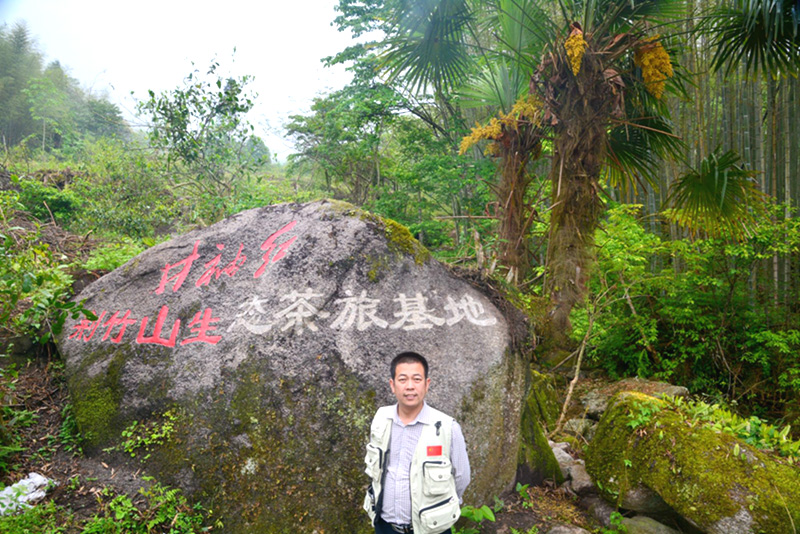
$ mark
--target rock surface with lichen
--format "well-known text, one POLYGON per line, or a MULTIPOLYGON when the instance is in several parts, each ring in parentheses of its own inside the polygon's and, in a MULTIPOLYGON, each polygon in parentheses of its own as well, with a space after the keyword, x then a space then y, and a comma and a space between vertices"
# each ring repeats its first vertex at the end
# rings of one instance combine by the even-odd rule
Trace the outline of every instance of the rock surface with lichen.
POLYGON ((323 201, 307 204, 286 204, 245 211, 205 229, 193 231, 151 248, 91 285, 78 296, 97 317, 69 321, 59 340, 76 420, 87 441, 86 452, 95 455, 108 446, 129 452, 144 471, 207 502, 224 526, 222 532, 250 533, 293 532, 359 533, 371 531, 360 506, 367 481, 362 468, 369 423, 377 407, 394 402, 388 386, 388 363, 399 351, 414 350, 428 357, 431 365, 430 404, 458 418, 464 430, 473 471, 465 502, 485 503, 514 483, 519 445, 526 365, 512 347, 509 321, 488 296, 435 261, 404 227, 337 202, 323 201))
POLYGON ((655 497, 705 533, 716 534, 770 533, 791 532, 800 522, 800 469, 780 458, 755 449, 733 436, 692 421, 674 405, 642 393, 622 392, 612 399, 587 452, 587 469, 604 497, 622 508, 635 505, 636 497, 644 492, 655 497))

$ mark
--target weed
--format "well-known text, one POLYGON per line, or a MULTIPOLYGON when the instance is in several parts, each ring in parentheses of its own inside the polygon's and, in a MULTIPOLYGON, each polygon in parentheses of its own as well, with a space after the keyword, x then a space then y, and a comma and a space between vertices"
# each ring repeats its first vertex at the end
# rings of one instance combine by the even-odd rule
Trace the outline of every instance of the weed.
POLYGON ((66 451, 71 452, 76 455, 82 455, 82 449, 80 444, 82 439, 78 429, 77 423, 74 416, 72 404, 66 404, 62 410, 62 422, 58 437, 60 442, 66 451))
POLYGON ((650 400, 637 400, 632 403, 632 413, 628 414, 629 422, 626 424, 634 430, 649 423, 654 415, 660 411, 661 407, 658 400, 654 399, 650 400))
MULTIPOLYGON (((691 425, 704 425, 717 432, 729 434, 760 450, 775 452, 786 458, 788 463, 793 464, 800 461, 800 440, 792 440, 790 435, 791 429, 790 424, 781 428, 770 424, 756 416, 745 418, 738 415, 717 403, 709 404, 699 401, 685 400, 679 397, 667 397, 663 400, 682 413, 691 425)), ((734 455, 739 456, 738 444, 734 455)))
POLYGON ((469 526, 456 530, 456 534, 478 534, 480 531, 480 525, 484 520, 488 520, 490 522, 495 522, 496 519, 493 511, 486 505, 479 507, 468 505, 461 508, 461 517, 465 518, 475 523, 476 527, 469 526))
POLYGON ((105 489, 98 496, 101 502, 101 514, 96 515, 85 524, 83 534, 148 534, 154 532, 168 532, 172 534, 192 534, 211 530, 202 526, 206 515, 200 505, 190 506, 178 488, 169 488, 158 483, 147 489, 141 488, 138 493, 148 501, 143 509, 138 508, 126 494, 114 495, 112 491, 105 489))
POLYGON ((111 452, 115 450, 123 451, 129 454, 132 458, 136 457, 138 449, 144 449, 147 453, 141 460, 145 460, 149 458, 153 446, 166 444, 172 436, 175 430, 175 425, 179 418, 178 413, 169 409, 162 416, 160 421, 155 421, 144 424, 135 421, 124 430, 121 433, 123 440, 119 445, 105 449, 104 452, 111 452))
POLYGON ((626 526, 622 522, 623 517, 620 513, 615 511, 611 514, 609 519, 611 528, 601 528, 600 534, 627 534, 628 530, 626 526))
POLYGON ((75 531, 71 527, 75 526, 75 519, 71 512, 64 508, 56 505, 53 501, 37 505, 19 514, 0 516, 0 532, 20 534, 58 534, 75 531))

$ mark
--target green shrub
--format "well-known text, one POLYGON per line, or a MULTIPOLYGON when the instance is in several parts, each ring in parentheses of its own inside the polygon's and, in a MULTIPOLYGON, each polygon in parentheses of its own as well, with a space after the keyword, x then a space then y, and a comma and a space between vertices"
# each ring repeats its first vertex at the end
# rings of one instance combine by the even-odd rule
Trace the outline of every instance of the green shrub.
POLYGON ((138 508, 127 495, 114 495, 110 490, 104 490, 100 496, 101 512, 88 521, 84 527, 83 534, 149 534, 155 532, 168 532, 172 534, 190 534, 207 531, 203 528, 204 516, 202 507, 198 505, 191 507, 179 489, 171 489, 156 483, 148 489, 143 488, 138 491, 147 501, 143 509, 138 508))
POLYGON ((67 314, 76 318, 82 313, 90 313, 80 305, 70 301, 72 278, 66 271, 68 265, 52 254, 48 244, 41 241, 41 235, 38 228, 28 230, 8 225, 20 208, 17 193, 10 191, 0 191, 0 325, 9 337, 26 336, 43 345, 62 330, 67 314))
MULTIPOLYGON (((596 234, 597 260, 590 284, 593 295, 605 295, 593 328, 589 356, 614 377, 637 376, 684 384, 694 392, 714 393, 749 402, 748 409, 781 417, 787 400, 800 397, 800 318, 789 303, 796 297, 787 294, 787 305, 775 302, 763 284, 767 283, 764 261, 792 259, 800 247, 800 218, 764 219, 748 238, 738 243, 711 239, 681 239, 666 241, 648 231, 637 218, 637 206, 612 206, 602 229, 596 234)), ((576 309, 572 317, 576 336, 583 336, 587 322, 585 310, 576 309)))
POLYGON ((128 240, 118 243, 104 245, 94 249, 90 252, 89 257, 84 264, 83 267, 88 270, 94 270, 111 271, 122 265, 139 254, 145 249, 142 245, 134 243, 128 240))
POLYGON ((83 199, 70 189, 62 189, 44 184, 34 179, 23 179, 18 180, 21 188, 20 201, 30 213, 42 222, 51 222, 51 215, 59 225, 68 226, 69 222, 77 218, 83 203, 83 199))
POLYGON ((50 501, 38 505, 23 512, 15 515, 0 516, 0 532, 19 534, 58 534, 70 532, 75 532, 75 518, 70 511, 50 501))

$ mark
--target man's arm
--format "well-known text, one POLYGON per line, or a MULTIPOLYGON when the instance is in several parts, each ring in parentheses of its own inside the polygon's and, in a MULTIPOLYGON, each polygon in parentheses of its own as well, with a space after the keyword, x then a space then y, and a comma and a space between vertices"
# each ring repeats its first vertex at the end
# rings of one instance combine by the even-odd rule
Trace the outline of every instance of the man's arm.
POLYGON ((456 488, 459 499, 463 501, 462 497, 464 492, 470 481, 471 473, 465 440, 460 426, 458 422, 453 419, 450 459, 453 466, 456 488))

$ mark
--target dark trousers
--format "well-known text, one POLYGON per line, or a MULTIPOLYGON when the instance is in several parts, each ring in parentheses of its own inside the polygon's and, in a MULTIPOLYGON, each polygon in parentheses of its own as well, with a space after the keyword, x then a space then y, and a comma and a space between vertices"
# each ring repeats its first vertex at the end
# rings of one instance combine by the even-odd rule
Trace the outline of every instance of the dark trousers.
MULTIPOLYGON (((397 534, 388 523, 379 518, 375 526, 375 534, 397 534)), ((444 531, 440 534, 452 533, 452 528, 444 531)))

